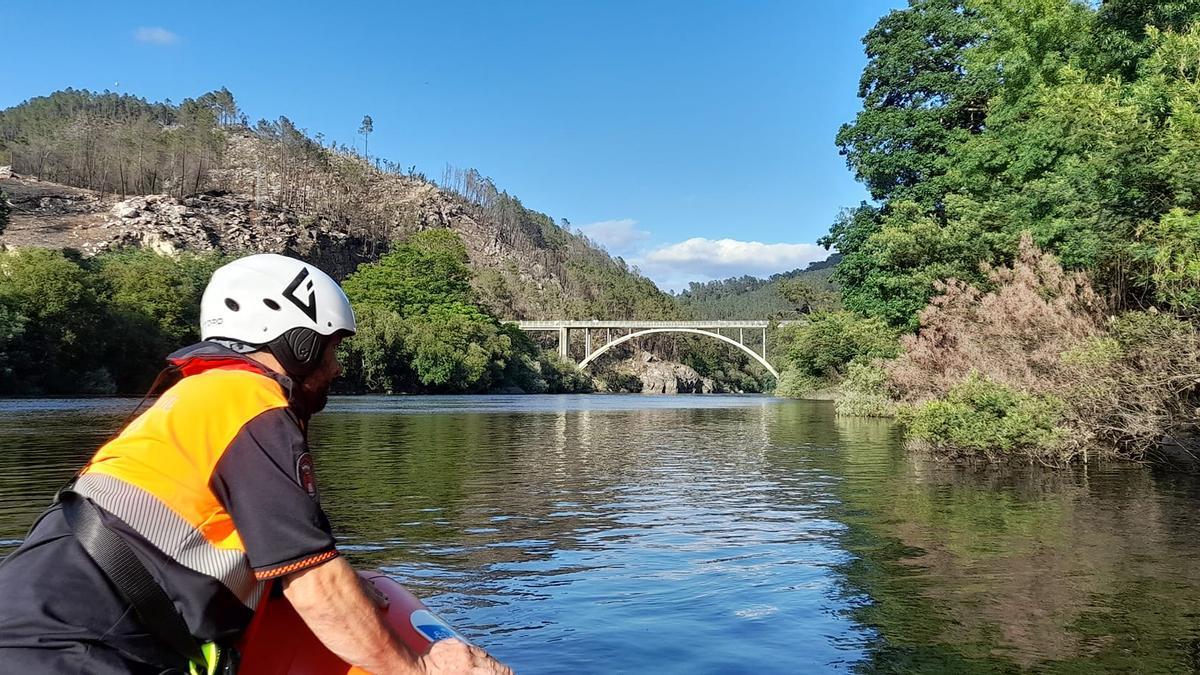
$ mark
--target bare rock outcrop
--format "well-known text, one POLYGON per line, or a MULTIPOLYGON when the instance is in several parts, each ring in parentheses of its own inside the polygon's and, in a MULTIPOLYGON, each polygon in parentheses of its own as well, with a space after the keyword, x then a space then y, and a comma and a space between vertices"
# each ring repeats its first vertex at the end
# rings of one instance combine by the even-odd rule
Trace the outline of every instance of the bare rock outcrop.
POLYGON ((614 371, 620 375, 636 377, 641 383, 641 394, 673 394, 712 393, 717 390, 712 379, 702 377, 692 368, 683 364, 661 360, 647 352, 642 352, 614 367, 614 371))
POLYGON ((101 227, 109 231, 109 236, 85 247, 83 252, 93 254, 108 250, 130 247, 146 248, 163 255, 174 255, 181 251, 217 251, 225 253, 272 252, 297 256, 311 261, 339 277, 348 273, 372 252, 369 244, 342 231, 323 219, 303 217, 269 203, 258 203, 244 196, 217 192, 208 192, 181 198, 164 195, 137 196, 116 203, 109 209, 107 218, 101 227))

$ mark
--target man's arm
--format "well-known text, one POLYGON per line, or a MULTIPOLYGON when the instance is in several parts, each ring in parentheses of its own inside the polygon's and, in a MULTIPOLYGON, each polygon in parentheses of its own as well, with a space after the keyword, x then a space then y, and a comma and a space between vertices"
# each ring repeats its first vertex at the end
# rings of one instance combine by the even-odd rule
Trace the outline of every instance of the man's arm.
POLYGON ((444 674, 511 675, 512 671, 490 657, 483 650, 456 640, 443 640, 435 643, 426 655, 412 654, 396 637, 382 619, 383 614, 363 591, 359 577, 343 559, 335 558, 329 561, 285 577, 283 583, 284 595, 313 632, 329 649, 346 662, 373 673, 405 675, 410 674, 429 675, 444 674))
POLYGON ((412 654, 395 636, 383 621, 381 612, 362 590, 360 578, 341 557, 287 576, 283 582, 284 594, 300 616, 322 643, 343 660, 373 673, 422 673, 418 660, 419 655, 412 654))

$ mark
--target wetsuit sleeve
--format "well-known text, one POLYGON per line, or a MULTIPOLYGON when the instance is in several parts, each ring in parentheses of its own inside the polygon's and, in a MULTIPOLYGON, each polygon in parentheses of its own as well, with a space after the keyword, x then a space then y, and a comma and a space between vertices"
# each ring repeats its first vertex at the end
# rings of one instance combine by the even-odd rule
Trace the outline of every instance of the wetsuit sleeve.
POLYGON ((305 439, 293 417, 285 408, 277 408, 260 414, 243 426, 217 463, 210 481, 211 489, 233 519, 256 577, 260 579, 279 577, 322 563, 338 555, 328 520, 319 503, 311 457, 305 439))

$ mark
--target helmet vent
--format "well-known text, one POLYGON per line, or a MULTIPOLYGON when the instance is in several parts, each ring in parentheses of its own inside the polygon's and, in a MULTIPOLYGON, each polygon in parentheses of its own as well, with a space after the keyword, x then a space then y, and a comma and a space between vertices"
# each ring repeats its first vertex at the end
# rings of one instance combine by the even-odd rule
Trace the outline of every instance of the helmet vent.
POLYGON ((234 299, 230 298, 226 298, 223 303, 232 311, 239 311, 240 307, 238 303, 234 299))
POLYGON ((277 311, 281 311, 281 306, 277 302, 272 299, 268 298, 263 298, 263 304, 272 310, 277 311))

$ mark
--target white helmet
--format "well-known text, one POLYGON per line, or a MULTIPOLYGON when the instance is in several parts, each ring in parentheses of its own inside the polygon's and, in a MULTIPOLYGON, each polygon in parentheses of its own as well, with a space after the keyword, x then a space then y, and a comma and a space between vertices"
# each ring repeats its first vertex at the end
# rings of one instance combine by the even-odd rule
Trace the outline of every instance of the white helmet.
POLYGON ((320 269, 298 260, 277 254, 258 254, 241 258, 225 265, 215 271, 202 297, 200 317, 202 339, 239 343, 251 347, 268 348, 292 375, 302 377, 316 369, 329 335, 356 333, 356 322, 349 300, 337 283, 320 269))

